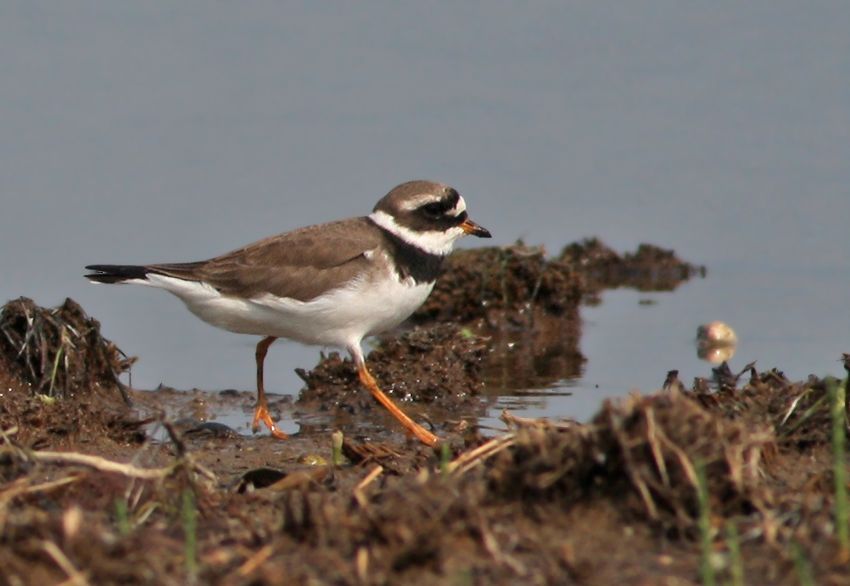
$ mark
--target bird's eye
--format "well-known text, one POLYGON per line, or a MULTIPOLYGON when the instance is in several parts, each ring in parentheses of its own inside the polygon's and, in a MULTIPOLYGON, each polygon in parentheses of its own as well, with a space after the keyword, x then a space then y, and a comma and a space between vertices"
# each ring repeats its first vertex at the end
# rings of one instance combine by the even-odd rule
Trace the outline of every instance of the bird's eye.
POLYGON ((425 205, 421 207, 425 214, 432 217, 437 217, 443 214, 444 210, 441 202, 434 202, 425 205))

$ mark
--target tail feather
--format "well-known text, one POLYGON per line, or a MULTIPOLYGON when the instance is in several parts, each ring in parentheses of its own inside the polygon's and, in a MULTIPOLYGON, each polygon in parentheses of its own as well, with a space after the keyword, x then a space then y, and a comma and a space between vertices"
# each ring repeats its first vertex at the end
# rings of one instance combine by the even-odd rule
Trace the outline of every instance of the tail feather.
POLYGON ((98 283, 115 284, 137 279, 144 280, 150 271, 149 267, 137 265, 89 265, 84 268, 94 272, 84 275, 90 281, 98 283))

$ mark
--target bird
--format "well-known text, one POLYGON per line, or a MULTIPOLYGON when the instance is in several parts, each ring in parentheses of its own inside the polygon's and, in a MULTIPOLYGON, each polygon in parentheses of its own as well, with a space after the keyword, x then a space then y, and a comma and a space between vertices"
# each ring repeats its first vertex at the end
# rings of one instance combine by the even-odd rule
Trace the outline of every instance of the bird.
POLYGON ((204 261, 139 265, 91 264, 85 277, 96 284, 139 284, 163 289, 178 297, 195 316, 216 327, 236 333, 262 336, 255 349, 257 398, 251 427, 256 434, 263 422, 273 437, 283 439, 288 436, 277 427, 269 412, 263 377, 264 360, 270 345, 280 337, 311 345, 338 347, 349 351, 361 383, 419 442, 434 447, 440 438, 412 420, 383 392, 367 367, 361 344, 364 338, 394 329, 422 305, 431 292, 456 241, 466 235, 489 239, 492 233, 469 218, 465 200, 454 187, 435 181, 415 180, 399 184, 379 200, 368 215, 308 226, 269 237, 204 261))

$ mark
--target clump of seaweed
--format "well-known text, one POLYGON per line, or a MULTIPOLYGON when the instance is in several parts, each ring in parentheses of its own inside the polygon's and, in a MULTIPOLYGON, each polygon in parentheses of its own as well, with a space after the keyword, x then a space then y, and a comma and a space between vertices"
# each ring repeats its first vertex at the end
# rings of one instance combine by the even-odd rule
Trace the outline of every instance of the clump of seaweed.
POLYGON ((762 480, 764 459, 775 447, 772 433, 720 418, 678 392, 648 396, 634 396, 622 402, 606 401, 599 413, 588 426, 527 425, 517 431, 514 445, 499 454, 489 472, 490 488, 503 498, 518 499, 532 506, 554 500, 570 502, 600 494, 627 498, 627 510, 663 528, 681 532, 695 531, 699 513, 699 484, 697 470, 700 466, 705 470, 708 494, 711 500, 711 510, 724 515, 739 514, 763 509, 773 498, 762 480))
POLYGON ((21 380, 31 385, 32 393, 62 399, 81 393, 88 393, 96 386, 105 387, 111 390, 123 388, 117 377, 128 369, 134 360, 128 357, 114 344, 101 336, 99 321, 89 317, 75 301, 67 298, 61 306, 51 309, 39 307, 30 299, 22 297, 9 302, 0 309, 0 353, 9 367, 21 380))
POLYGON ((631 287, 644 291, 669 291, 696 275, 705 275, 705 268, 681 261, 673 251, 642 243, 634 253, 618 254, 595 238, 567 245, 556 258, 548 258, 542 246, 529 246, 520 241, 511 246, 482 248, 456 251, 447 259, 445 272, 438 281, 428 300, 412 317, 415 322, 449 321, 470 322, 483 319, 491 325, 506 321, 526 325, 532 321, 528 316, 539 312, 551 318, 574 314, 582 301, 597 301, 599 292, 604 288, 631 287))
POLYGON ((630 287, 642 291, 672 291, 682 283, 697 275, 705 275, 705 267, 693 265, 677 258, 674 251, 647 244, 640 244, 634 253, 626 253, 621 256, 596 238, 592 238, 565 246, 557 260, 585 276, 588 287, 592 290, 621 287, 630 287))
POLYGON ((23 444, 43 447, 60 444, 81 436, 103 435, 121 442, 137 443, 145 438, 139 422, 129 411, 130 399, 117 377, 133 363, 113 344, 101 336, 99 323, 87 316, 77 303, 69 299, 54 309, 41 308, 25 297, 9 302, 0 309, 0 380, 4 386, 3 400, 0 404, 0 428, 17 430, 17 437, 23 444))
POLYGON ((831 424, 829 387, 837 381, 832 377, 821 378, 813 376, 804 381, 792 382, 778 369, 757 372, 754 365, 748 365, 739 373, 733 374, 725 363, 714 370, 713 386, 703 379, 698 379, 689 394, 704 407, 725 417, 755 425, 770 426, 774 431, 778 443, 783 446, 794 446, 800 449, 829 443, 831 424), (740 381, 747 372, 750 376, 742 385, 740 381))
POLYGON ((547 259, 543 247, 530 247, 520 242, 512 246, 483 248, 457 251, 448 258, 445 272, 438 281, 428 300, 413 316, 414 322, 448 321, 469 322, 484 318, 491 322, 500 321, 493 318, 494 312, 515 316, 527 313, 534 308, 541 308, 547 315, 559 317, 575 309, 581 300, 584 285, 580 276, 564 263, 547 259))

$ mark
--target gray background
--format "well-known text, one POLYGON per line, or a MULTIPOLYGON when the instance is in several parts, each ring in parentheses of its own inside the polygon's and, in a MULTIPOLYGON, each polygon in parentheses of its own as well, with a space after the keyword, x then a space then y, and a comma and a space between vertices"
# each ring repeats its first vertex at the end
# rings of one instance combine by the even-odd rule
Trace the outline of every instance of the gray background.
MULTIPOLYGON (((535 407, 531 412, 584 417, 596 410, 600 397, 659 386, 667 369, 679 368, 685 380, 711 371, 694 356, 693 336, 698 323, 720 318, 735 326, 742 341, 732 367, 757 359, 760 367, 782 366, 790 376, 839 373, 838 355, 849 350, 850 234, 850 4, 842 0, 686 3, 655 0, 643 2, 296 3, 292 2, 0 2, 0 299, 26 295, 50 306, 71 295, 103 323, 105 333, 129 353, 141 356, 132 381, 139 387, 253 388, 252 339, 219 332, 195 319, 172 297, 151 289, 92 287, 80 277, 85 263, 197 260, 299 225, 366 213, 386 190, 408 178, 433 178, 453 184, 465 195, 473 218, 492 230, 497 245, 522 238, 556 253, 567 242, 595 234, 620 251, 645 241, 676 249, 683 258, 708 265, 710 275, 671 294, 608 293, 602 306, 585 310, 584 353, 590 358, 582 378, 559 385, 576 392, 535 407), (641 297, 658 303, 638 306, 641 297)), ((270 350, 268 387, 293 394, 301 386, 291 369, 316 363, 317 350, 284 343, 270 350)))

